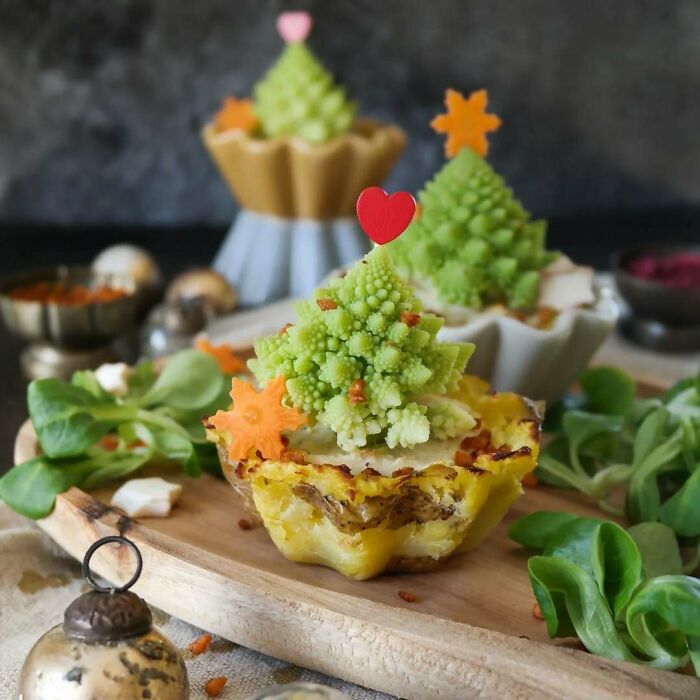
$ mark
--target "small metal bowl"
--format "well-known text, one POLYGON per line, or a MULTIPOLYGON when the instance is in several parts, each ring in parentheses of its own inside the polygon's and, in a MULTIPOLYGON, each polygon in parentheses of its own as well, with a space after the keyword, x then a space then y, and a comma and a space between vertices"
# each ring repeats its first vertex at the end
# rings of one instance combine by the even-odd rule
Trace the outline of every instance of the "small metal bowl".
POLYGON ((628 265, 631 260, 647 255, 658 258, 681 252, 700 252, 700 246, 654 244, 622 250, 613 257, 613 272, 618 291, 635 315, 644 320, 653 321, 675 328, 700 328, 700 288, 693 289, 672 287, 659 282, 638 277, 629 272, 628 265))
POLYGON ((86 267, 60 266, 56 268, 45 268, 19 273, 0 282, 0 314, 10 332, 31 342, 47 342, 66 350, 84 350, 98 347, 106 344, 129 329, 135 318, 136 305, 135 301, 136 285, 132 279, 115 275, 97 273, 86 267), (62 282, 68 285, 81 285, 89 288, 103 285, 125 291, 125 295, 109 301, 73 305, 15 299, 10 295, 11 290, 19 286, 38 282, 62 282))

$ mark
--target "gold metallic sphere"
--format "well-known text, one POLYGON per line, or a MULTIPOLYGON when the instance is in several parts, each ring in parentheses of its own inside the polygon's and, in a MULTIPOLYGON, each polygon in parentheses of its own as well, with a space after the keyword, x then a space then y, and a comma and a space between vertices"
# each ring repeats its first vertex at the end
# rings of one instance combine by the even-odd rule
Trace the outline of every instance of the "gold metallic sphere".
POLYGON ((30 652, 22 669, 18 691, 19 700, 138 700, 189 700, 187 673, 182 657, 171 641, 155 628, 142 635, 118 641, 107 642, 75 639, 66 635, 63 625, 59 624, 39 639, 30 652))
POLYGON ((196 301, 205 304, 213 315, 218 316, 230 313, 236 308, 237 300, 237 295, 235 290, 223 276, 206 267, 187 271, 177 276, 170 284, 166 292, 166 300, 168 304, 181 306, 196 301))

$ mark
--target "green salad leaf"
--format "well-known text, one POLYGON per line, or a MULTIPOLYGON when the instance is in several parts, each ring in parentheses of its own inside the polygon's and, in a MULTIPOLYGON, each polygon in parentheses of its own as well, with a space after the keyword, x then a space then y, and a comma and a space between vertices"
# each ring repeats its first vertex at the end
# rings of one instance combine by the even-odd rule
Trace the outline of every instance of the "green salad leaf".
POLYGON ((164 461, 180 465, 186 475, 197 477, 203 468, 212 474, 220 472, 215 446, 207 442, 201 418, 229 405, 230 378, 222 374, 216 361, 210 355, 194 350, 185 350, 173 356, 158 376, 151 361, 138 365, 128 378, 126 395, 117 397, 104 390, 91 370, 76 372, 70 382, 53 379, 33 380, 28 389, 29 413, 43 454, 16 466, 0 479, 0 498, 19 513, 34 519, 45 517, 53 508, 56 496, 72 486, 94 488, 111 480, 125 478, 149 462, 164 461), (107 435, 111 439, 108 447, 101 442, 107 435))
POLYGON ((515 540, 544 551, 528 560, 528 571, 534 594, 542 611, 550 637, 578 636, 588 651, 608 658, 628 661, 669 669, 684 667, 691 660, 697 675, 700 670, 700 581, 692 577, 680 575, 680 556, 673 531, 659 523, 643 523, 627 532, 616 523, 589 518, 577 518, 571 514, 542 511, 525 516, 515 521, 510 528, 515 540))
POLYGON ((683 570, 683 565, 679 546, 674 531, 662 523, 656 522, 644 522, 630 527, 628 532, 636 544, 641 554, 644 570, 647 578, 669 574, 681 574, 683 570))
POLYGON ((605 510, 617 515, 625 514, 631 523, 660 520, 672 526, 678 537, 700 537, 700 517, 695 514, 691 505, 700 488, 699 478, 691 478, 700 464, 700 376, 686 379, 658 398, 635 399, 635 382, 619 368, 601 367, 586 370, 579 378, 583 393, 574 400, 567 397, 552 409, 553 417, 546 425, 554 436, 542 452, 536 474, 541 481, 549 485, 581 491, 605 510), (624 491, 625 501, 624 510, 611 497, 620 487, 624 491))
POLYGON ((624 415, 631 407, 634 402, 636 390, 636 385, 634 381, 625 371, 615 367, 601 367, 584 370, 577 379, 583 391, 588 410, 605 415, 618 416, 624 415))

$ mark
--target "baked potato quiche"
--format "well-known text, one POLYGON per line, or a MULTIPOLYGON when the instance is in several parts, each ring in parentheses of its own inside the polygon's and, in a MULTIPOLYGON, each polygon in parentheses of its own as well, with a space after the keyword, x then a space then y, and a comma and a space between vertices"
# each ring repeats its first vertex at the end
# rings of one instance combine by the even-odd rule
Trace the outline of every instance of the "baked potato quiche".
POLYGON ((265 526, 276 547, 290 560, 328 566, 351 578, 366 579, 385 571, 420 571, 433 569, 447 556, 479 544, 522 491, 521 479, 535 467, 539 446, 539 423, 529 402, 514 394, 491 394, 483 381, 462 374, 474 346, 435 340, 443 319, 422 311, 419 301, 393 268, 383 248, 376 248, 342 277, 317 290, 315 298, 297 305, 298 322, 256 343, 256 358, 248 363, 262 391, 236 378, 232 384, 233 407, 205 420, 208 438, 217 443, 225 475, 265 526))

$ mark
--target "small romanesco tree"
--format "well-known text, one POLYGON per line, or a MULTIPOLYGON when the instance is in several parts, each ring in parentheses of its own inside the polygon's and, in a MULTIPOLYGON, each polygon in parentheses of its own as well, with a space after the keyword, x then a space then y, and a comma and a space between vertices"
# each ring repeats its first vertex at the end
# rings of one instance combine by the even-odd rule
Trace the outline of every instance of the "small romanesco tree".
POLYGON ((485 114, 486 92, 479 91, 466 100, 453 91, 448 91, 446 102, 449 112, 435 119, 432 126, 447 133, 446 154, 453 156, 419 194, 421 212, 404 234, 389 245, 390 255, 399 268, 412 278, 430 282, 444 302, 480 309, 491 303, 503 303, 514 309, 526 309, 535 305, 539 284, 539 270, 558 256, 545 250, 546 221, 532 221, 529 214, 483 157, 488 150, 484 132, 496 129, 501 122, 493 115, 485 114))
POLYGON ((347 451, 384 442, 390 447, 410 447, 433 438, 444 439, 462 435, 474 426, 474 418, 462 403, 444 395, 456 389, 473 349, 471 344, 437 342, 436 335, 443 322, 441 318, 421 311, 420 303, 394 269, 384 248, 380 247, 371 252, 342 278, 333 279, 327 287, 316 291, 314 300, 297 304, 298 322, 284 329, 280 334, 259 340, 255 345, 257 358, 248 364, 261 385, 278 376, 285 376, 288 401, 312 420, 326 425, 336 433, 338 445, 347 451))
POLYGON ((344 88, 335 84, 332 76, 302 41, 288 44, 279 58, 265 76, 254 88, 254 110, 259 120, 260 131, 266 138, 289 136, 297 136, 311 144, 322 144, 348 131, 355 120, 357 110, 356 103, 347 100, 344 88))

